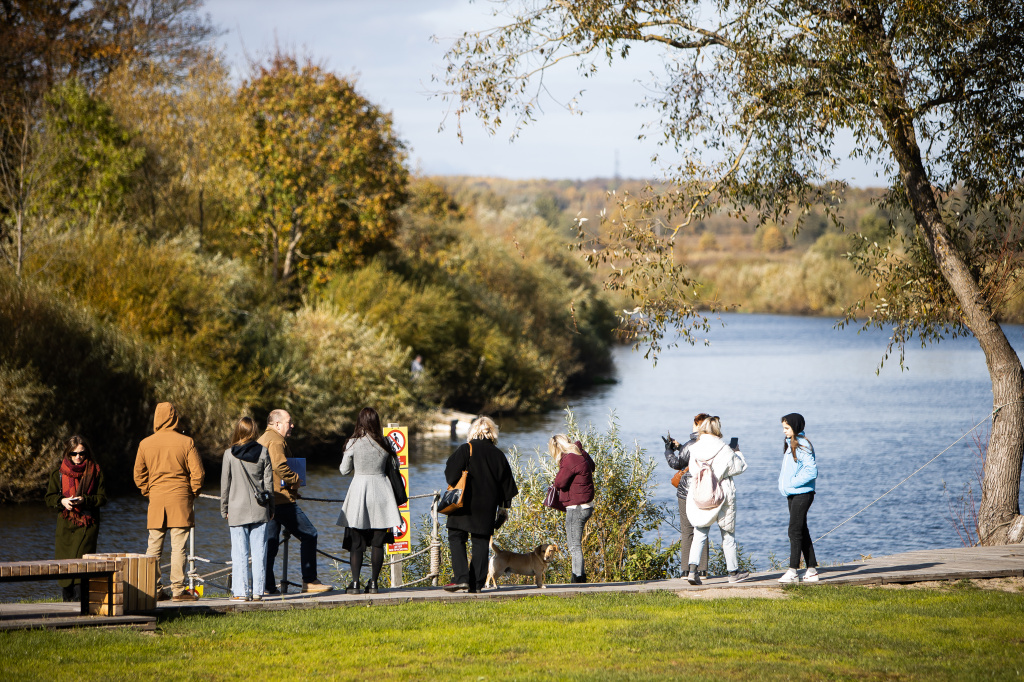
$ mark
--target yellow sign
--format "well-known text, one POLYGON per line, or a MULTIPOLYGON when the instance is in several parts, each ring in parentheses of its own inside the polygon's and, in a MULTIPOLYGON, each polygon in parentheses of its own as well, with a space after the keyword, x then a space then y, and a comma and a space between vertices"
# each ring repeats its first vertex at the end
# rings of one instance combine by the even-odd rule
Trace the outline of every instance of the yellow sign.
MULTIPOLYGON (((407 498, 410 494, 409 469, 409 443, 407 427, 395 427, 389 426, 383 430, 385 436, 391 443, 398 457, 400 467, 399 471, 404 482, 407 498)), ((405 554, 411 552, 411 525, 409 500, 399 507, 402 520, 401 525, 393 528, 395 542, 387 545, 387 554, 405 554)))

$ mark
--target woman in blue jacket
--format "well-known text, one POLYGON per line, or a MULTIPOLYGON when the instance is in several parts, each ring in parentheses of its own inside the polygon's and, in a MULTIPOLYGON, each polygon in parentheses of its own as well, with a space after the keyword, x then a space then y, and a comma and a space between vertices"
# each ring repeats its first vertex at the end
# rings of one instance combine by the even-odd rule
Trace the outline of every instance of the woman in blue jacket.
POLYGON ((813 546, 807 523, 807 513, 814 499, 817 470, 813 446, 804 434, 805 421, 801 414, 791 413, 781 418, 784 433, 783 458, 779 481, 779 490, 787 498, 790 516, 788 532, 791 547, 789 569, 778 581, 784 583, 798 582, 802 579, 797 574, 802 553, 806 566, 802 581, 815 582, 819 580, 813 546))

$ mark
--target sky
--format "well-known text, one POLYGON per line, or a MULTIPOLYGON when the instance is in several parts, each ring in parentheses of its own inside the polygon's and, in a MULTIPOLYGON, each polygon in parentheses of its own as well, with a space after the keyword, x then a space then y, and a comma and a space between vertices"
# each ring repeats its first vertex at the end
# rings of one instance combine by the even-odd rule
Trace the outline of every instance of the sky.
MULTIPOLYGON (((449 105, 434 94, 441 86, 430 79, 443 73, 445 51, 463 31, 495 27, 501 20, 490 15, 494 4, 486 0, 207 0, 204 10, 225 33, 218 39, 238 79, 246 74, 246 56, 258 57, 271 51, 275 42, 325 65, 341 76, 354 77, 359 93, 392 115, 397 133, 408 144, 410 169, 421 174, 488 176, 515 179, 541 178, 578 180, 599 177, 662 178, 662 168, 651 163, 651 156, 660 151, 653 141, 638 139, 655 114, 637 106, 647 95, 652 73, 661 74, 660 56, 656 48, 635 50, 628 60, 602 69, 596 78, 581 79, 571 65, 546 75, 545 84, 558 100, 548 100, 538 121, 529 125, 511 142, 507 131, 489 137, 477 119, 463 120, 464 141, 459 141, 453 116, 446 116, 449 105), (580 101, 583 115, 570 114, 561 105, 586 86, 580 101)), ((855 186, 878 186, 873 167, 853 160, 842 165, 836 176, 855 186)), ((660 149, 663 159, 673 160, 660 149)))

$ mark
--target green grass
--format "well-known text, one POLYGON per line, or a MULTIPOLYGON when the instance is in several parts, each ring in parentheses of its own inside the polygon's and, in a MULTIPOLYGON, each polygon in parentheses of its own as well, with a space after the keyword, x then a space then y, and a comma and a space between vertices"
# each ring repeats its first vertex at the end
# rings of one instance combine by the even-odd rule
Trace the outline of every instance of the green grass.
POLYGON ((938 590, 872 590, 863 588, 818 586, 790 588, 790 599, 683 600, 673 593, 592 595, 571 598, 535 597, 513 601, 339 608, 164 620, 157 635, 130 631, 13 632, 0 634, 0 668, 3 679, 119 679, 123 678, 282 679, 316 678, 347 679, 618 679, 687 678, 720 680, 779 679, 1018 679, 1024 676, 1024 594, 966 589, 938 590))

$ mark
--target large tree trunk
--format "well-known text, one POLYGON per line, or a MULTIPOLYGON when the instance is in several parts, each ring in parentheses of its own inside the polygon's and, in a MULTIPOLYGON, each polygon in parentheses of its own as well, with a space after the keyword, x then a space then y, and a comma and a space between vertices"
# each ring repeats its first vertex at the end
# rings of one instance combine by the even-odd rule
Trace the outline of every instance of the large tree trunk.
MULTIPOLYGON (((922 232, 941 273, 959 302, 965 324, 977 339, 985 356, 993 391, 993 422, 984 469, 980 507, 978 511, 978 537, 981 544, 991 545, 1021 542, 1024 537, 1024 519, 1020 515, 1019 498, 1024 446, 1024 367, 994 316, 992 309, 961 255, 952 243, 938 207, 935 192, 925 169, 909 109, 902 97, 902 87, 895 86, 887 94, 889 100, 880 106, 879 114, 898 165, 918 227, 922 232)), ((890 71, 890 84, 898 82, 894 66, 890 71)))

